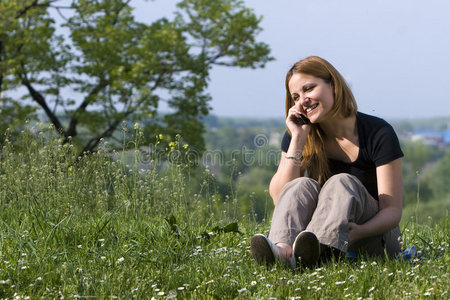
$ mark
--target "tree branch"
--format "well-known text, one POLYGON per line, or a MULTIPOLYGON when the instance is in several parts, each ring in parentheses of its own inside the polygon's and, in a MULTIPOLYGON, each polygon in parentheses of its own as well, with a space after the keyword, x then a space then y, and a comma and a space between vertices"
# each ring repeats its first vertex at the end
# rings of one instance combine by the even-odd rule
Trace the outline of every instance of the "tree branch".
MULTIPOLYGON (((40 92, 39 92, 34 88, 24 72, 23 74, 21 73, 18 74, 20 79, 21 79, 22 84, 26 87, 32 99, 41 106, 44 111, 52 124, 53 124, 58 132, 59 133, 67 139, 69 137, 68 136, 65 131, 63 126, 58 118, 55 113, 52 112, 52 111, 47 104, 47 103, 45 99, 40 92)), ((24 67, 22 63, 22 67, 24 70, 24 67)))
POLYGON ((34 0, 29 4, 27 5, 17 12, 15 18, 17 19, 21 17, 27 13, 31 8, 36 7, 49 7, 52 2, 56 2, 58 0, 48 1, 43 3, 39 3, 39 0, 34 0))
POLYGON ((71 116, 71 120, 68 127, 66 134, 67 138, 69 136, 73 137, 77 135, 77 131, 76 129, 78 122, 78 115, 86 110, 86 108, 92 101, 95 96, 97 96, 100 91, 106 87, 107 83, 108 82, 100 78, 100 81, 91 91, 85 98, 83 101, 76 110, 74 114, 71 116))
POLYGON ((134 112, 132 111, 126 111, 122 117, 115 120, 110 125, 106 130, 96 137, 90 139, 82 151, 79 156, 83 156, 92 152, 97 147, 100 142, 101 139, 105 138, 109 138, 114 132, 120 124, 126 117, 132 113, 134 112))

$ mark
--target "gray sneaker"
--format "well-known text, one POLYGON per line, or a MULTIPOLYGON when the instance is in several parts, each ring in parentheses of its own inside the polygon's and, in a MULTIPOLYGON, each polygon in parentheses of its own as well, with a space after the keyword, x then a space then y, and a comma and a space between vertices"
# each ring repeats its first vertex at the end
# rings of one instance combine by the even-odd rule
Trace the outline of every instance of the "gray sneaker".
POLYGON ((276 258, 274 252, 277 251, 276 246, 267 238, 261 234, 256 234, 251 238, 250 245, 250 249, 253 256, 256 261, 260 264, 265 264, 269 266, 275 263, 276 258))
POLYGON ((297 261, 299 261, 301 265, 307 267, 311 267, 315 265, 318 261, 320 254, 320 244, 316 236, 313 232, 309 231, 301 231, 297 236, 294 242, 293 247, 293 253, 297 261))
POLYGON ((291 257, 287 258, 282 257, 279 251, 277 246, 270 241, 267 237, 261 234, 256 234, 251 238, 250 243, 250 249, 253 256, 256 261, 260 264, 264 264, 268 266, 272 265, 277 262, 278 262, 295 270, 296 264, 296 260, 293 254, 291 257))

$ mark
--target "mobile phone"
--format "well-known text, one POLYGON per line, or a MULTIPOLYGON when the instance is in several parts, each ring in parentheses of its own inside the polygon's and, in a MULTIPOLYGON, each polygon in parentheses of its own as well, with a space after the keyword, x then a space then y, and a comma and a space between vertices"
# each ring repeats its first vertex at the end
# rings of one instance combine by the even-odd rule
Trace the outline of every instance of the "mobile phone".
POLYGON ((300 114, 300 117, 296 118, 296 123, 300 125, 309 124, 311 124, 310 120, 305 116, 302 114, 300 114))

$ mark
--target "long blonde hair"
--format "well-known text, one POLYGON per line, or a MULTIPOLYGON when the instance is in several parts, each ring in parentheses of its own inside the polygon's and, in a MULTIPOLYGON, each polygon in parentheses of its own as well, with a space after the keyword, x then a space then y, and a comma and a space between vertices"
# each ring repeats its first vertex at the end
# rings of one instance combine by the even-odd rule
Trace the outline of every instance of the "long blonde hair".
MULTIPOLYGON (((355 100, 353 94, 342 76, 329 62, 322 58, 315 56, 310 56, 294 64, 287 73, 286 78, 286 118, 288 115, 289 109, 294 105, 294 101, 289 90, 289 81, 294 74, 299 73, 310 75, 320 78, 327 82, 332 84, 334 91, 334 103, 329 115, 335 117, 346 118, 356 114, 357 110, 357 105, 355 100)), ((316 180, 322 185, 331 175, 325 150, 324 145, 325 134, 319 124, 311 124, 311 130, 307 138, 307 141, 302 153, 302 171, 308 171, 308 176, 316 180)))

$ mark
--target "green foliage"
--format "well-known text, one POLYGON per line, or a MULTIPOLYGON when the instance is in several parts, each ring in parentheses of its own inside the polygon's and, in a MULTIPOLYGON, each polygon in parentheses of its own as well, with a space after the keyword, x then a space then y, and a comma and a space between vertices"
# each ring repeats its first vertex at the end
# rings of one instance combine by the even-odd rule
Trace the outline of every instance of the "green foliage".
MULTIPOLYGON (((416 246, 421 254, 410 262, 399 259, 375 259, 364 257, 353 260, 330 261, 317 268, 291 270, 279 265, 268 268, 256 264, 249 251, 249 240, 254 233, 266 233, 270 222, 255 223, 252 217, 244 216, 234 217, 233 211, 240 208, 240 203, 214 200, 214 192, 207 188, 212 175, 206 171, 196 193, 187 190, 191 184, 188 166, 179 162, 159 164, 157 157, 151 155, 144 161, 139 154, 139 134, 134 135, 135 151, 130 164, 126 166, 124 162, 129 152, 114 152, 113 159, 109 154, 108 143, 103 143, 98 153, 80 159, 70 142, 62 146, 52 127, 47 129, 31 128, 20 134, 14 145, 7 139, 0 150, 0 297, 6 299, 19 298, 96 298, 144 299, 148 298, 251 299, 286 298, 323 299, 364 298, 382 299, 423 298, 448 298, 450 225, 448 217, 432 227, 411 222, 403 226, 403 247, 416 246), (20 147, 23 151, 17 152, 15 147, 20 147)), ((176 152, 180 147, 175 140, 168 152, 176 152)))
POLYGON ((438 161, 442 157, 444 152, 440 149, 434 146, 428 145, 420 141, 415 142, 402 142, 402 149, 405 155, 403 159, 403 172, 404 194, 404 202, 406 205, 415 204, 419 193, 420 201, 430 201, 433 197, 433 186, 426 175, 428 169, 435 164, 439 164, 438 161))
POLYGON ((450 150, 447 150, 445 155, 443 158, 436 162, 436 164, 430 172, 429 175, 429 184, 432 188, 433 193, 433 197, 437 199, 441 198, 442 199, 447 199, 447 203, 450 198, 450 175, 449 177, 450 169, 450 150))
POLYGON ((268 46, 254 39, 261 30, 259 26, 261 18, 257 17, 238 0, 217 1, 191 0, 180 1, 173 19, 161 18, 150 24, 138 22, 133 17, 130 1, 120 0, 73 1, 62 24, 56 24, 50 11, 58 6, 58 1, 25 1, 7 0, 0 3, 0 92, 9 91, 22 86, 23 96, 30 99, 41 108, 66 143, 70 139, 84 151, 93 151, 99 144, 101 139, 113 136, 124 120, 142 121, 146 128, 146 138, 155 143, 154 135, 164 133, 170 141, 178 134, 182 134, 184 140, 202 152, 204 148, 203 134, 204 129, 200 119, 209 113, 207 86, 212 65, 258 68, 271 60, 268 46), (166 101, 172 112, 158 117, 158 108, 160 101, 166 101), (57 30, 61 25, 65 30, 57 30))
MULTIPOLYGON (((32 106, 28 105, 23 106, 16 102, 11 99, 3 98, 2 103, 0 107, 0 133, 6 133, 8 130, 13 139, 24 127, 25 119, 27 122, 36 120, 35 112, 36 108, 32 106)), ((4 143, 5 136, 2 134, 0 137, 0 145, 4 143)))

